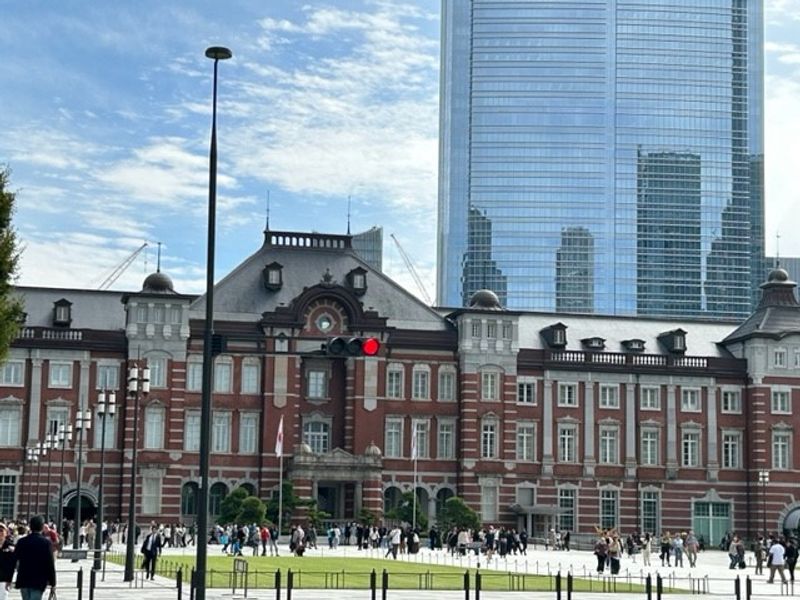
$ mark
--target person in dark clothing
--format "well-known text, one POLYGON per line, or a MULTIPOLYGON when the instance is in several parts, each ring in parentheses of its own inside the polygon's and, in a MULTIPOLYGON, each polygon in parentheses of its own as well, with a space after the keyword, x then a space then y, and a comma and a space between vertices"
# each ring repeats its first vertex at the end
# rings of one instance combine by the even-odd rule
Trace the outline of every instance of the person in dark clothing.
POLYGON ((56 575, 53 549, 51 541, 43 536, 44 519, 38 515, 31 518, 29 523, 30 533, 19 539, 14 550, 12 564, 12 570, 17 569, 16 588, 20 589, 23 600, 41 600, 43 592, 49 585, 52 589, 56 589, 56 575))
POLYGON ((152 526, 151 531, 145 538, 141 550, 144 557, 142 568, 145 572, 145 578, 154 579, 157 558, 161 552, 162 544, 161 537, 156 526, 152 526))
POLYGON ((6 525, 0 522, 0 600, 5 600, 7 597, 7 589, 10 585, 13 579, 14 569, 14 561, 13 557, 14 547, 10 534, 6 525))
POLYGON ((796 542, 794 539, 789 539, 786 544, 785 559, 786 567, 789 573, 790 579, 794 583, 794 572, 798 558, 798 550, 796 542))

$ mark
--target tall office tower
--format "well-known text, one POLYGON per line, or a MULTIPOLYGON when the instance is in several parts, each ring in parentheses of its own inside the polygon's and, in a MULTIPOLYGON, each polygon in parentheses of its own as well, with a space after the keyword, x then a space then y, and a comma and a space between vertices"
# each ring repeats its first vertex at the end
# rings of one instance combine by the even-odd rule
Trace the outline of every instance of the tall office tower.
POLYGON ((443 0, 438 248, 438 304, 445 306, 461 305, 485 281, 470 274, 488 272, 504 286, 505 305, 510 309, 564 310, 566 232, 584 230, 592 241, 589 268, 581 275, 573 268, 569 290, 591 290, 591 300, 572 300, 574 309, 603 314, 744 318, 750 310, 752 280, 763 261, 763 6, 761 0, 443 0))
POLYGON ((593 277, 594 253, 593 240, 590 232, 585 227, 567 227, 562 230, 561 244, 556 255, 556 311, 572 313, 593 313, 593 277))

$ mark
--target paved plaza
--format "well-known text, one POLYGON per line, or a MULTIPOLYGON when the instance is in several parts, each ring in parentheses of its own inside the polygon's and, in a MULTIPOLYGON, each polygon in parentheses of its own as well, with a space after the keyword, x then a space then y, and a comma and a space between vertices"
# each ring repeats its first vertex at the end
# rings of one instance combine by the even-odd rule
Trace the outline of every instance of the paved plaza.
MULTIPOLYGON (((750 575, 754 598, 779 598, 783 595, 793 595, 793 589, 778 582, 767 584, 767 575, 755 575, 751 562, 752 556, 748 553, 748 567, 744 570, 729 570, 727 554, 714 550, 699 554, 696 568, 662 568, 656 553, 652 556, 650 569, 643 566, 641 555, 623 558, 621 571, 616 581, 617 591, 613 596, 644 599, 645 593, 628 594, 624 592, 628 583, 640 584, 647 573, 660 573, 663 578, 673 578, 676 587, 687 589, 687 594, 669 594, 670 600, 697 598, 690 591, 709 593, 721 598, 734 598, 734 580, 737 575, 742 576, 742 595, 744 599, 744 578, 750 575)), ((434 568, 438 565, 458 566, 463 568, 480 566, 483 571, 496 570, 535 574, 554 574, 560 570, 564 576, 569 569, 577 579, 590 576, 597 581, 595 556, 589 551, 547 551, 541 548, 529 549, 527 556, 511 556, 486 562, 485 557, 453 557, 442 551, 431 552, 424 548, 418 555, 403 555, 397 560, 425 563, 434 568)), ((138 576, 136 587, 122 581, 123 571, 121 566, 107 563, 104 582, 99 579, 94 598, 98 600, 125 600, 129 599, 174 600, 179 596, 174 580, 158 576, 152 581, 144 581, 138 576)), ((59 600, 74 600, 78 598, 77 572, 80 567, 84 572, 84 599, 89 599, 89 574, 92 564, 90 558, 76 563, 61 559, 57 561, 59 600)), ((294 589, 291 598, 298 600, 325 599, 367 599, 371 597, 370 590, 302 590, 294 589)), ((466 598, 463 591, 443 592, 439 591, 389 590, 388 599, 453 600, 466 598)), ((341 546, 335 550, 324 548, 308 551, 307 555, 349 557, 355 561, 363 557, 383 557, 383 551, 359 551, 353 546, 341 546)), ((555 592, 482 592, 480 598, 487 600, 543 599, 556 597, 555 592)), ((240 589, 234 596, 231 589, 214 589, 207 590, 208 600, 244 598, 240 589)), ((275 590, 260 589, 248 591, 248 599, 275 599, 275 590)), ((592 600, 612 598, 610 594, 575 592, 572 598, 592 600)), ((168 560, 170 556, 193 556, 194 548, 165 550, 162 557, 168 560)), ((189 600, 189 586, 186 580, 183 591, 183 600, 189 600)), ((208 556, 219 554, 220 547, 211 545, 208 556)), ((264 569, 269 569, 270 557, 263 557, 264 569)), ((9 598, 19 598, 18 592, 12 591, 9 598)), ((115 550, 124 552, 124 546, 116 546, 115 550)), ((392 562, 387 562, 387 570, 391 571, 392 562)), ((566 599, 566 582, 562 598, 566 599)), ((285 588, 280 597, 286 599, 285 588)), ((469 598, 475 598, 473 589, 469 598)), ((606 584, 611 576, 605 575, 606 584)), ((800 585, 796 592, 800 596, 800 585)))

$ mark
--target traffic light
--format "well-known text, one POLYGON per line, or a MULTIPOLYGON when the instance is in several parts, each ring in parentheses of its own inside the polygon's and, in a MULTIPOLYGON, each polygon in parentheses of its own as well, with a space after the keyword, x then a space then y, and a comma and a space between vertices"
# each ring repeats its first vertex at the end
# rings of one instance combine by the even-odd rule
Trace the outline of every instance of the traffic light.
POLYGON ((364 338, 358 337, 334 337, 329 339, 325 345, 325 351, 328 356, 339 357, 370 356, 374 356, 378 354, 380 350, 381 344, 377 338, 371 337, 364 338))

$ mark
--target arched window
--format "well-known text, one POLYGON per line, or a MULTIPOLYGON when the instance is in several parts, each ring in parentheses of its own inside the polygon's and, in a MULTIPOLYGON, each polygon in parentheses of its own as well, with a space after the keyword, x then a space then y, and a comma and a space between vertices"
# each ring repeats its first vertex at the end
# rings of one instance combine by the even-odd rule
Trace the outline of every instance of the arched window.
POLYGON ((402 500, 402 494, 400 489, 396 487, 390 487, 385 490, 384 495, 384 513, 392 510, 398 507, 402 500))
POLYGON ((437 492, 436 499, 436 508, 437 514, 441 513, 447 500, 454 496, 454 492, 449 488, 442 488, 437 492))
POLYGON ((256 496, 256 492, 255 487, 253 484, 249 483, 243 483, 239 485, 239 487, 247 491, 248 495, 251 496, 256 496))
POLYGON ((185 516, 189 516, 193 517, 197 515, 197 502, 199 491, 199 485, 195 482, 188 482, 182 486, 181 495, 181 514, 185 516))
POLYGON ((228 488, 223 482, 217 482, 210 487, 209 494, 209 514, 214 517, 219 516, 221 512, 221 505, 222 501, 228 494, 228 488))

